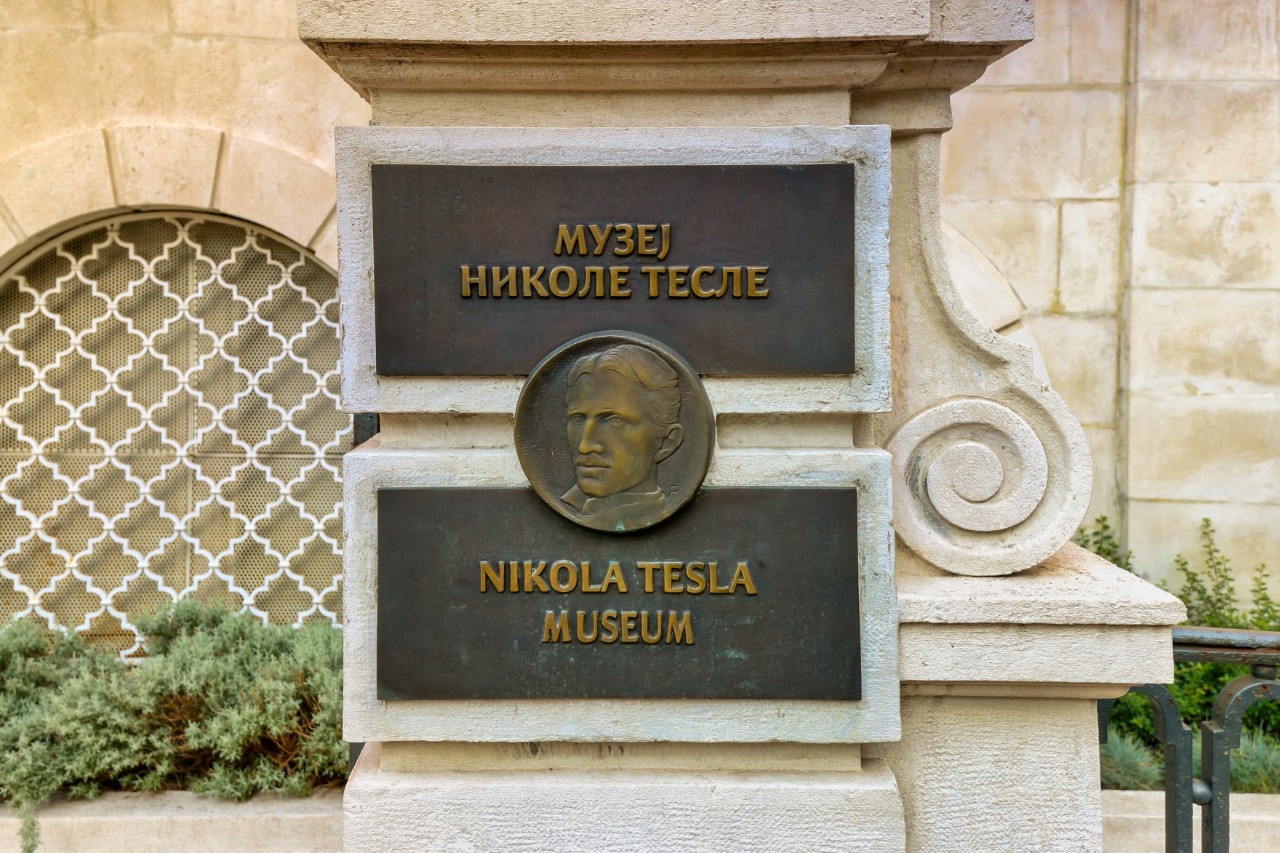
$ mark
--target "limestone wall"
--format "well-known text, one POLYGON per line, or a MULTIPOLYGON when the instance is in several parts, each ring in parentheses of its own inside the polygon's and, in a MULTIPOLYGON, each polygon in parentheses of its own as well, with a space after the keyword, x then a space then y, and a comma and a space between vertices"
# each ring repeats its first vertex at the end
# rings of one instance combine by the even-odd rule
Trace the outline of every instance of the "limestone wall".
POLYGON ((367 122, 367 104, 297 39, 293 0, 42 0, 0 4, 0 62, 6 70, 0 104, 0 267, 28 239, 84 217, 119 208, 157 206, 215 209, 267 226, 313 249, 336 266, 332 126, 367 122))
POLYGON ((1198 519, 1210 516, 1220 530, 1220 543, 1242 574, 1259 562, 1280 563, 1280 138, 1280 58, 1277 53, 1277 0, 1215 0, 1201 4, 1147 0, 1037 0, 1036 41, 995 64, 978 84, 954 98, 956 128, 944 137, 944 215, 1004 273, 1022 298, 1053 383, 1085 425, 1095 454, 1095 492, 1091 513, 1118 517, 1146 573, 1168 577, 1174 554, 1198 552, 1198 519))
MULTIPOLYGON (((1118 517, 1145 566, 1163 572, 1175 552, 1193 553, 1199 517, 1213 517, 1226 550, 1243 565, 1280 560, 1280 231, 1280 70, 1276 26, 1278 0, 1215 0, 1202 4, 1154 0, 1037 0, 1036 41, 996 64, 978 84, 955 97, 956 128, 944 138, 945 217, 1017 288, 1053 381, 1085 425, 1097 462, 1092 514, 1118 517)), ((298 40, 293 0, 43 0, 0 4, 0 55, 7 70, 0 105, 0 267, 36 237, 106 210, 152 206, 215 209, 279 230, 335 264, 332 125, 366 123, 367 105, 298 40)))

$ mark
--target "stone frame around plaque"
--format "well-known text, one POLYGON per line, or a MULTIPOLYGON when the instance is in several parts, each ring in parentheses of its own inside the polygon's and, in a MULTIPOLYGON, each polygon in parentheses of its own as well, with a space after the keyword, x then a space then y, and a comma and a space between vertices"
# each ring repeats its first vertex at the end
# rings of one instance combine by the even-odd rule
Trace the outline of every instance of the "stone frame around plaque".
POLYGON ((786 165, 852 163, 855 168, 854 209, 855 268, 853 329, 855 372, 851 374, 788 376, 710 376, 704 384, 717 414, 785 414, 812 411, 815 399, 823 401, 822 410, 831 413, 885 412, 890 409, 890 380, 888 280, 889 128, 871 125, 835 127, 804 126, 771 128, 457 128, 337 127, 338 230, 343 259, 338 279, 343 328, 341 359, 343 408, 357 412, 404 413, 507 414, 513 410, 523 381, 519 376, 385 376, 377 374, 375 333, 372 165, 545 165, 549 166, 786 165))
MULTIPOLYGON (((889 487, 891 466, 889 454, 879 449, 793 449, 767 453, 720 448, 705 481, 711 487, 798 486, 858 489, 857 543, 863 698, 856 701, 816 700, 565 699, 380 701, 377 696, 377 678, 373 666, 349 668, 344 679, 344 734, 350 741, 633 741, 867 743, 897 740, 901 732, 896 601, 889 487)), ((348 660, 375 660, 378 620, 377 597, 378 569, 377 490, 388 488, 529 488, 513 449, 384 449, 377 437, 344 457, 345 536, 344 563, 345 651, 348 660)))

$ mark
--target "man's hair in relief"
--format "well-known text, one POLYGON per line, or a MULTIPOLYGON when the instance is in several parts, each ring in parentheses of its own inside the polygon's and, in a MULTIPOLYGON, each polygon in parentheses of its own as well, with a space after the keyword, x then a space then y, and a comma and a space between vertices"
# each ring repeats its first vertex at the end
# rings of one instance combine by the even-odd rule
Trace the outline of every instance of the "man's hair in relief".
POLYGON ((651 420, 660 427, 667 428, 678 424, 680 409, 680 391, 676 372, 664 359, 646 348, 632 344, 621 344, 582 357, 575 363, 568 376, 567 383, 570 388, 584 375, 609 370, 638 383, 650 392, 645 395, 645 409, 651 420))

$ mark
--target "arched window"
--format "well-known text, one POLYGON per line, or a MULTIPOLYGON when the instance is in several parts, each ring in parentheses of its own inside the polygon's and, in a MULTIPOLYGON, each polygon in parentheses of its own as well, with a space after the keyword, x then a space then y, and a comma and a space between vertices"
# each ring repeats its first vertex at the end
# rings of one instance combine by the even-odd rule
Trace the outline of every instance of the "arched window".
POLYGON ((335 277, 310 252, 247 223, 214 216, 154 212, 117 217, 77 229, 35 250, 0 275, 0 615, 27 615, 116 644, 125 654, 138 650, 132 616, 185 596, 221 601, 275 623, 293 625, 312 618, 340 620, 341 454, 352 446, 352 422, 338 404, 338 321, 335 277))

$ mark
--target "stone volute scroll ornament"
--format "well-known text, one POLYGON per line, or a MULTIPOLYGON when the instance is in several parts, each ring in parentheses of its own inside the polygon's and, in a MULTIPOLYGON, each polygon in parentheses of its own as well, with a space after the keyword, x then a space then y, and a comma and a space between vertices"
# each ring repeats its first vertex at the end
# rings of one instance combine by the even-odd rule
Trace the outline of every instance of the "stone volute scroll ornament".
POLYGON ((556 348, 533 369, 521 393, 515 412, 515 442, 520 463, 534 490, 553 510, 578 524, 599 531, 622 533, 647 528, 668 518, 696 494, 706 474, 715 442, 714 414, 700 380, 686 360, 656 340, 630 332, 608 331, 578 337, 556 348))

